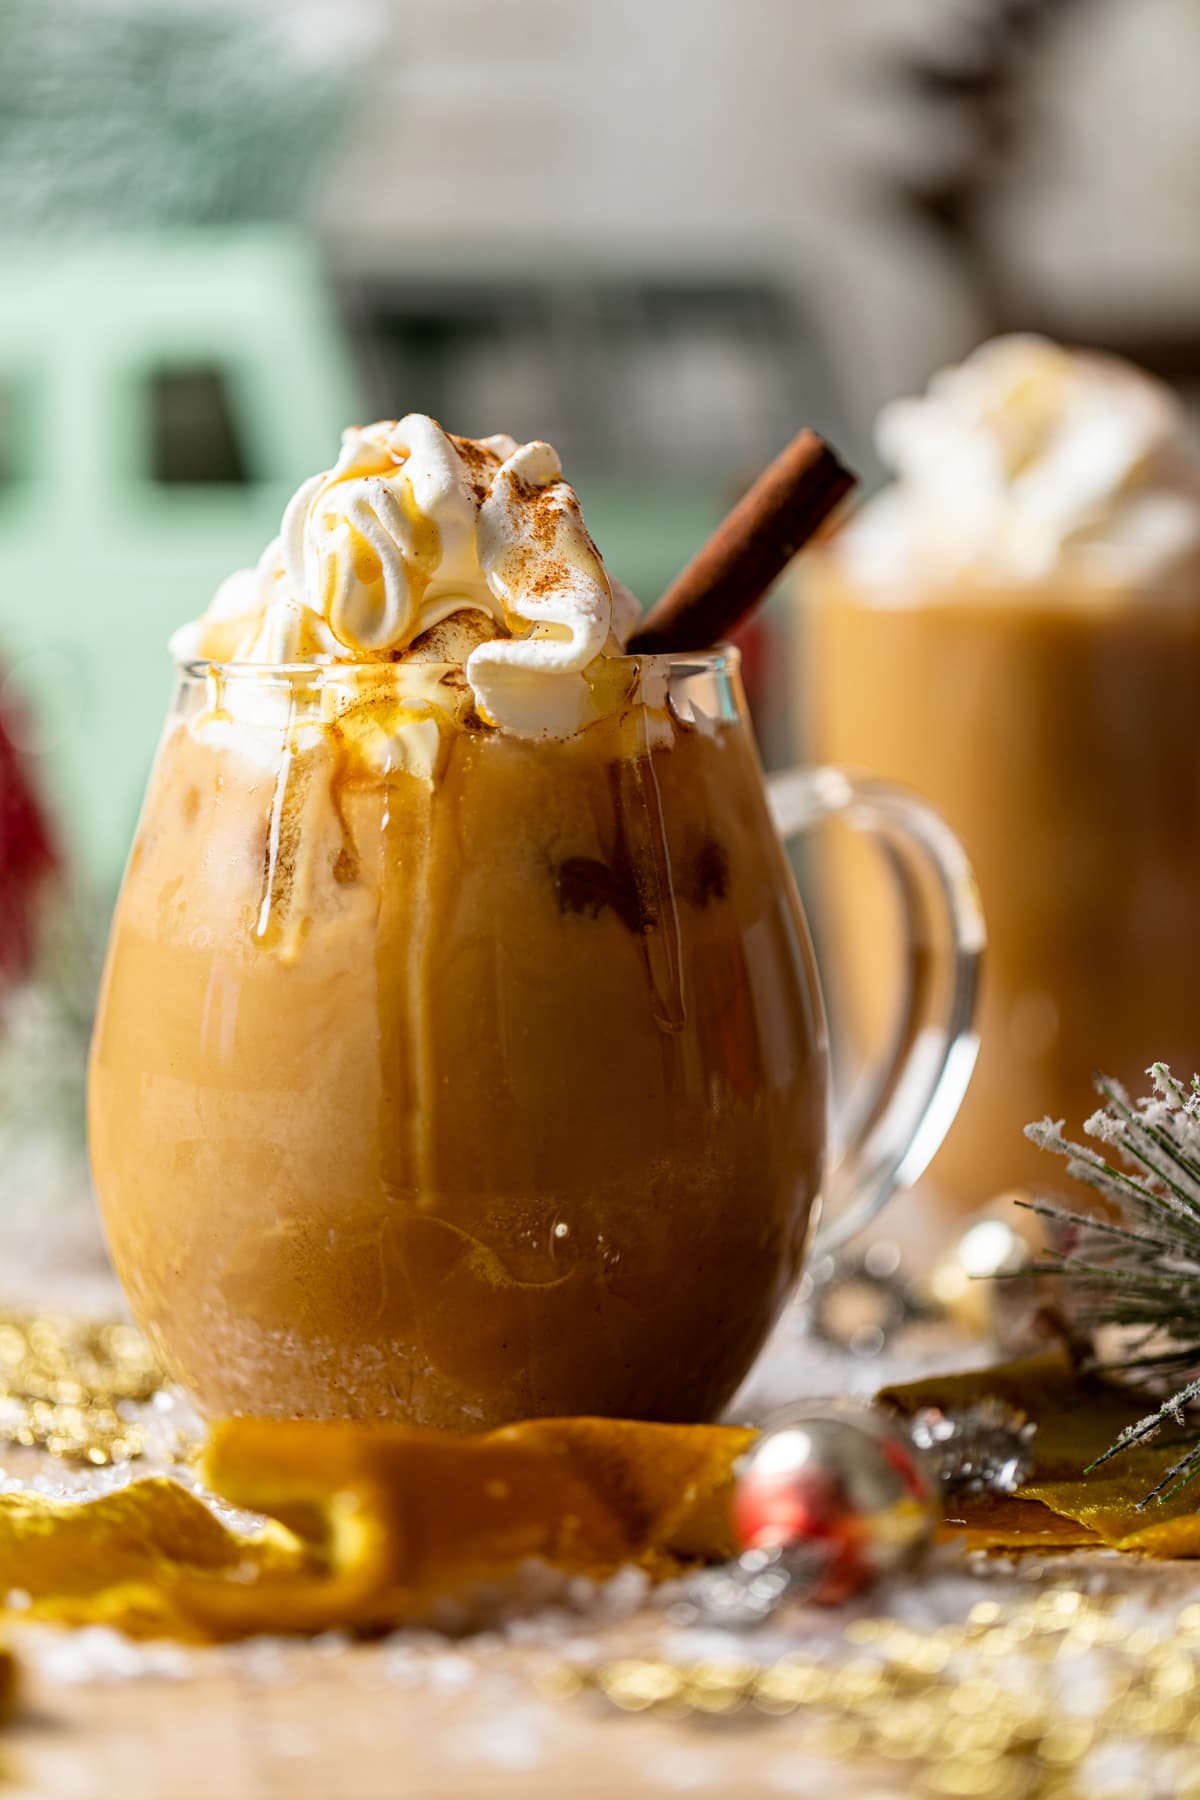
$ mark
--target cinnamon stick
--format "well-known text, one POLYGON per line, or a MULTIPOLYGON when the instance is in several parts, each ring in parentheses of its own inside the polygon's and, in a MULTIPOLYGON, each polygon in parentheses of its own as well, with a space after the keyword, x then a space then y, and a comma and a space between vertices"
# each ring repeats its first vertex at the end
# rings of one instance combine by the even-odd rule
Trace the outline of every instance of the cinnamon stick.
POLYGON ((858 478, 844 467, 831 447, 814 431, 804 430, 776 457, 641 622, 626 646, 630 654, 649 654, 699 651, 720 642, 748 616, 790 561, 852 488, 858 478))

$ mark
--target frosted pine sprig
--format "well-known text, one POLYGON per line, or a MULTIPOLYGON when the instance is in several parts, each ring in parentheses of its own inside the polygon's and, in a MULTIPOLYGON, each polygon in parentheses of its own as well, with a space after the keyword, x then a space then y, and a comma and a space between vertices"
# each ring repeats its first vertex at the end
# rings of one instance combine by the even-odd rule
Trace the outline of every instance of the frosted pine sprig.
POLYGON ((1037 1266, 1036 1272, 1060 1274, 1070 1286, 1073 1317, 1086 1329, 1118 1328, 1126 1334, 1120 1359, 1092 1365, 1107 1375, 1165 1395, 1159 1407, 1125 1430, 1090 1469, 1149 1439, 1169 1420, 1178 1424, 1183 1453, 1140 1505, 1172 1495, 1200 1474, 1200 1418, 1187 1410, 1200 1402, 1200 1076, 1187 1088, 1162 1063, 1151 1066, 1153 1094, 1134 1103, 1118 1083, 1098 1076, 1095 1084, 1105 1103, 1084 1125, 1084 1132, 1105 1150, 1067 1140, 1063 1121, 1046 1120, 1026 1127, 1026 1135, 1038 1146, 1067 1159, 1067 1174, 1099 1195, 1114 1210, 1114 1218, 1098 1217, 1042 1200, 1021 1204, 1054 1221, 1063 1233, 1064 1248, 1037 1266))

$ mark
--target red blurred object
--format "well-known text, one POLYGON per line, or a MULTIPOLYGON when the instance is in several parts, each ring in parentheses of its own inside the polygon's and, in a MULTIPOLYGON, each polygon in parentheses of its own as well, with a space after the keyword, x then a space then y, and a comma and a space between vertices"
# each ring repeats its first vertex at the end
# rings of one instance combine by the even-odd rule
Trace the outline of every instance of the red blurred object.
POLYGON ((48 877, 60 866, 59 853, 31 777, 28 758, 17 749, 12 730, 12 717, 0 710, 0 986, 28 974, 36 948, 37 899, 48 877))
POLYGON ((939 1511, 934 1487, 909 1443, 888 1423, 856 1409, 794 1408, 764 1434, 739 1467, 734 1499, 734 1526, 742 1550, 788 1550, 807 1546, 825 1558, 819 1577, 806 1597, 821 1604, 837 1604, 866 1589, 881 1575, 906 1564, 927 1542, 939 1511))
POLYGON ((743 682, 752 715, 757 724, 761 724, 766 712, 771 630, 767 615, 760 613, 755 615, 734 634, 731 640, 741 652, 743 682))

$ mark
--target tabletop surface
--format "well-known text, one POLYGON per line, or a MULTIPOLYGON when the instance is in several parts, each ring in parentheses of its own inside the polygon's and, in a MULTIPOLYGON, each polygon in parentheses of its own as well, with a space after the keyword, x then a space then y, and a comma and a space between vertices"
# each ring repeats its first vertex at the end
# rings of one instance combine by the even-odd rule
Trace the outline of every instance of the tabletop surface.
MULTIPOLYGON (((600 1587, 526 1568, 473 1631, 458 1637, 411 1629, 365 1644, 337 1634, 310 1642, 263 1638, 221 1648, 133 1642, 103 1628, 66 1632, 17 1622, 8 1634, 24 1675, 21 1707, 0 1736, 0 1792, 17 1800, 371 1800, 396 1797, 512 1796, 626 1800, 631 1795, 835 1796, 848 1799, 1055 1800, 1086 1791, 1090 1800, 1174 1800, 1199 1771, 1200 1634, 1200 1564, 1152 1562, 1107 1551, 990 1557, 941 1544, 926 1563, 842 1608, 792 1607, 752 1633, 717 1630, 688 1616, 686 1584, 656 1590, 630 1569, 600 1587), (687 1676, 664 1709, 646 1709, 622 1672, 648 1666, 687 1676), (762 1697, 778 1669, 800 1667, 803 1679, 770 1707, 762 1697), (1083 1785, 1054 1788, 1038 1758, 1044 1746, 1059 1774, 1083 1785)), ((800 1394, 869 1393, 889 1381, 990 1360, 987 1346, 930 1326, 905 1331, 880 1355, 856 1358, 813 1342, 795 1311, 785 1317, 736 1410, 750 1418, 800 1394)), ((33 1483, 85 1497, 94 1478, 26 1450, 0 1449, 0 1488, 33 1483)), ((73 1301, 94 1316, 119 1301, 102 1276, 73 1301)), ((128 1478, 153 1471, 153 1459, 129 1465, 128 1478)), ((11 1284, 0 1275, 0 1302, 12 1300, 11 1284)))
MULTIPOLYGON (((554 1692, 565 1656, 579 1666, 681 1637, 660 1619, 638 1613, 603 1625, 577 1617, 556 1642, 521 1643, 522 1634, 437 1642, 404 1634, 371 1646, 331 1640, 296 1647, 271 1639, 219 1651, 122 1644, 105 1632, 16 1634, 29 1670, 19 1718, 3 1738, 3 1792, 17 1800, 208 1800, 215 1794, 245 1800, 442 1800, 470 1796, 623 1800, 630 1795, 842 1796, 878 1800, 907 1795, 1041 1796, 1036 1780, 975 1785, 941 1781, 945 1760, 873 1755, 869 1746, 804 1709, 773 1719, 746 1707, 719 1717, 622 1714, 595 1693, 554 1692)), ((1078 1553, 1055 1560, 1054 1582, 1122 1596, 1142 1622, 1175 1617, 1183 1587, 1200 1594, 1200 1580, 1185 1566, 1078 1553)), ((939 1619, 958 1617, 988 1594, 1004 1610, 1023 1603, 1021 1573, 1010 1566, 965 1578, 953 1556, 921 1584, 927 1638, 936 1638, 939 1619)), ((1113 1692, 1101 1651, 1049 1665, 1031 1663, 1018 1653, 1006 1658, 1001 1684, 1053 1680, 1071 1716, 1094 1712, 1113 1692)), ((1119 1747, 1140 1772, 1119 1793, 1134 1800, 1175 1793, 1180 1750, 1149 1743, 1119 1747)), ((962 1713, 969 1681, 930 1677, 927 1692, 949 1717, 962 1713)), ((835 1660, 846 1620, 827 1616, 817 1624, 818 1644, 835 1660)), ((774 1630, 772 1646, 750 1650, 769 1662, 786 1640, 813 1639, 811 1615, 805 1628, 774 1630)), ((1115 1747, 1108 1743, 1093 1768, 1092 1793, 1103 1794, 1115 1747)), ((722 1655, 746 1654, 745 1644, 710 1645, 722 1655)))

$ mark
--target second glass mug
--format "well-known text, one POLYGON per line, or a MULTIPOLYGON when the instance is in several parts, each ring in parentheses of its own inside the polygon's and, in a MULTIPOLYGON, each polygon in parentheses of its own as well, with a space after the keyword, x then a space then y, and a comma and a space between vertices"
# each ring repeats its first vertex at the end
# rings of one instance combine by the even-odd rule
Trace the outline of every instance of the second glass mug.
POLYGON ((607 660, 601 677, 619 700, 575 738, 527 741, 487 728, 474 713, 461 670, 420 664, 183 668, 115 917, 91 1058, 90 1129, 93 1169, 114 1261, 133 1309, 172 1372, 206 1413, 365 1417, 474 1431, 533 1416, 585 1413, 688 1421, 716 1417, 745 1376, 798 1277, 826 1187, 820 1246, 842 1241, 929 1162, 957 1108, 975 1057, 971 1015, 983 931, 971 875, 956 839, 915 797, 832 770, 792 771, 764 785, 732 649, 702 656, 607 660), (823 1005, 805 920, 781 839, 835 815, 878 838, 898 880, 909 928, 907 999, 892 1050, 829 1176, 828 1055, 823 1005))

